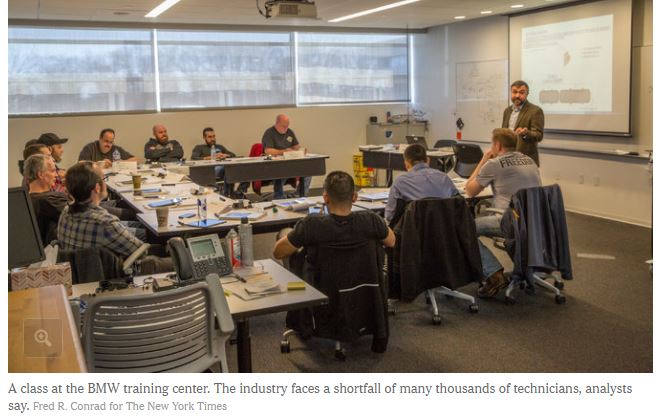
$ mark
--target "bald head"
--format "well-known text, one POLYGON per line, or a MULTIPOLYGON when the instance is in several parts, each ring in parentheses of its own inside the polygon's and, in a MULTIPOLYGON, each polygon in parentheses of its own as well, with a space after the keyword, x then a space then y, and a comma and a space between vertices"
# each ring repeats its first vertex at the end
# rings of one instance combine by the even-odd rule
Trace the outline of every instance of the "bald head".
POLYGON ((281 134, 285 134, 287 131, 289 127, 289 118, 287 115, 283 114, 279 114, 276 118, 274 128, 281 134))
POLYGON ((155 124, 152 129, 154 137, 160 144, 165 144, 167 143, 169 138, 167 132, 167 130, 165 126, 161 124, 155 124))

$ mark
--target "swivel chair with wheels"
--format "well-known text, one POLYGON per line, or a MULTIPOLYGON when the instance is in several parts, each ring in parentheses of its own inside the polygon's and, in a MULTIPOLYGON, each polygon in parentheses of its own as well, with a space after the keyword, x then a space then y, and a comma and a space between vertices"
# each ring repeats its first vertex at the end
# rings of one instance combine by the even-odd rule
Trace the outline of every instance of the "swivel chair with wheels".
POLYGON ((475 314, 479 309, 474 297, 454 290, 470 283, 482 281, 482 269, 474 222, 470 209, 462 197, 444 199, 430 198, 410 202, 398 201, 394 220, 399 218, 393 229, 398 240, 393 250, 388 252, 389 298, 411 302, 424 291, 432 307, 432 323, 439 326, 441 321, 435 296, 440 295, 459 298, 470 302, 469 311, 475 314), (396 212, 402 209, 403 213, 399 217, 396 212))
POLYGON ((71 250, 60 248, 58 251, 57 262, 69 262, 71 265, 73 284, 92 282, 96 281, 103 282, 107 282, 115 280, 130 280, 131 277, 139 272, 140 262, 140 258, 146 253, 151 245, 144 243, 133 253, 123 261, 115 254, 111 251, 105 248, 99 247, 75 249, 71 250))
POLYGON ((313 336, 335 340, 335 357, 343 361, 347 354, 341 343, 350 343, 365 335, 372 335, 372 351, 379 353, 386 351, 389 333, 383 270, 383 249, 379 241, 364 241, 319 245, 313 256, 302 252, 298 258, 290 259, 289 265, 295 269, 316 288, 330 298, 328 304, 304 310, 289 312, 287 316, 287 328, 281 342, 281 353, 290 353, 289 336, 295 332, 299 333, 303 339, 313 336))
POLYGON ((434 145, 434 148, 439 149, 437 148, 452 147, 457 144, 457 141, 453 139, 440 139, 439 141, 438 139, 434 145))
MULTIPOLYGON (((445 173, 449 173, 455 167, 456 163, 456 155, 452 155, 452 156, 438 160, 438 168, 445 173)), ((442 139, 437 141, 434 145, 435 149, 447 148, 451 148, 454 154, 454 147, 457 143, 456 140, 448 139, 442 139)))
MULTIPOLYGON (((261 193, 264 186, 272 185, 274 181, 270 180, 257 180, 252 182, 252 188, 254 193, 259 196, 259 201, 264 201, 272 199, 272 194, 261 193)), ((251 146, 249 154, 250 157, 258 157, 264 155, 263 149, 263 145, 260 143, 256 143, 251 146)), ((289 178, 285 180, 283 186, 287 184, 291 186, 296 190, 301 186, 303 186, 302 178, 289 178)))
POLYGON ((465 178, 469 178, 479 163, 483 156, 483 152, 479 146, 474 144, 456 143, 453 148, 455 155, 456 164, 454 168, 455 173, 461 177, 465 178))
POLYGON ((505 211, 501 223, 501 229, 506 237, 502 239, 496 239, 495 247, 504 248, 512 259, 514 264, 511 281, 505 292, 505 299, 508 304, 514 304, 515 300, 512 296, 513 287, 518 286, 530 294, 534 293, 536 284, 554 293, 556 303, 563 304, 567 301, 561 290, 565 288, 563 280, 573 280, 567 228, 562 193, 558 184, 548 186, 528 188, 520 190, 512 197, 509 208, 505 211), (554 285, 545 281, 550 278, 554 279, 554 285), (555 270, 560 272, 560 277, 552 274, 555 270))
POLYGON ((92 298, 84 314, 82 338, 87 365, 89 372, 200 372, 219 366, 222 372, 228 372, 225 344, 234 329, 234 325, 218 275, 211 274, 206 277, 206 281, 168 291, 142 295, 110 296, 99 296, 92 298))

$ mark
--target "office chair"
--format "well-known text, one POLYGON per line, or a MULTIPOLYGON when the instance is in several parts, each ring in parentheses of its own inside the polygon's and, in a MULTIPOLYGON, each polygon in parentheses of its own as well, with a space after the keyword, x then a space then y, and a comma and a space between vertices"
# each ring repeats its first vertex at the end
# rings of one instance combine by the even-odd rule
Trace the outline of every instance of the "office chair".
POLYGON ((440 139, 439 141, 438 139, 434 145, 434 148, 439 149, 437 148, 452 147, 458 142, 456 140, 452 139, 440 139))
POLYGON ((313 336, 335 340, 335 357, 342 361, 346 359, 346 352, 341 344, 345 342, 352 343, 364 335, 372 334, 372 351, 379 353, 386 352, 389 332, 384 285, 383 265, 384 253, 380 242, 368 240, 354 243, 339 243, 325 244, 318 247, 313 258, 302 253, 298 256, 291 256, 289 264, 296 272, 329 298, 328 304, 304 310, 289 312, 286 319, 288 329, 283 334, 281 342, 281 353, 290 353, 289 336, 297 331, 303 339, 313 336), (305 264, 311 265, 306 269, 305 264))
MULTIPOLYGON (((272 185, 273 181, 271 180, 258 180, 252 182, 252 186, 253 192, 259 196, 260 202, 268 200, 272 197, 272 193, 262 195, 262 187, 265 186, 272 185)), ((260 143, 256 143, 251 146, 249 154, 250 157, 258 157, 264 155, 263 149, 263 145, 260 143)), ((302 182, 302 178, 289 178, 285 180, 284 186, 288 184, 296 190, 298 189, 299 182, 302 182)), ((292 196, 286 195, 290 198, 292 196)))
POLYGON ((218 365, 223 373, 228 371, 225 344, 234 329, 234 325, 218 275, 212 273, 206 277, 206 281, 168 291, 141 295, 97 296, 91 299, 84 314, 82 341, 89 372, 200 372, 218 365))
POLYGON ((474 144, 457 143, 452 146, 455 156, 456 164, 454 168, 455 173, 461 177, 465 178, 469 178, 479 163, 483 156, 483 152, 479 146, 474 144))
MULTIPOLYGON (((77 249, 70 250, 59 248, 57 259, 58 262, 69 262, 71 266, 73 284, 92 282, 108 282, 116 280, 130 280, 131 277, 139 272, 140 257, 149 249, 150 245, 145 242, 123 262, 114 252, 102 247, 97 247, 77 249)), ((54 243, 58 245, 61 244, 56 241, 54 243)))
POLYGON ((554 293, 556 303, 563 304, 567 301, 561 290, 565 288, 563 280, 573 280, 567 228, 562 193, 558 184, 547 186, 522 189, 513 196, 509 207, 504 213, 501 223, 501 229, 507 237, 494 239, 494 246, 507 251, 514 264, 511 281, 505 292, 506 304, 514 304, 515 300, 512 296, 513 287, 518 286, 530 294, 534 293, 536 284, 554 293), (555 271, 560 271, 561 277, 551 274, 555 271), (554 279, 554 285, 545 281, 550 278, 554 279))
POLYGON ((432 323, 439 326, 441 322, 435 295, 438 294, 470 301, 469 312, 476 313, 479 309, 474 297, 454 290, 470 283, 482 281, 482 269, 474 222, 470 209, 462 197, 454 197, 445 199, 431 198, 408 202, 399 199, 394 219, 399 218, 394 226, 394 230, 397 240, 395 247, 389 254, 388 270, 389 278, 389 298, 411 302, 421 293, 425 292, 432 307, 432 323), (397 209, 404 211, 398 216, 397 209))
MULTIPOLYGON (((439 159, 437 168, 446 173, 449 173, 455 167, 456 163, 456 156, 454 155, 448 158, 439 159)), ((434 145, 434 149, 447 148, 452 148, 454 154, 454 145, 457 143, 456 140, 448 139, 442 139, 437 141, 434 145)))

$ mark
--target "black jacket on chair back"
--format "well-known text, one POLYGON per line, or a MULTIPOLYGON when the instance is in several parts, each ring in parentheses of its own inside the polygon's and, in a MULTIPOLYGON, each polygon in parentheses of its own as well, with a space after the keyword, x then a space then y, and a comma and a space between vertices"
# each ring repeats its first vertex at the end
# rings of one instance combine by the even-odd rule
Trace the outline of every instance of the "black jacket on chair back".
POLYGON ((287 327, 297 330, 304 336, 309 335, 332 339, 343 342, 351 342, 363 335, 373 335, 372 352, 382 352, 386 351, 389 334, 386 297, 383 278, 383 248, 380 242, 373 240, 365 240, 356 242, 325 244, 318 246, 313 259, 308 254, 303 274, 305 279, 329 298, 328 304, 312 308, 310 313, 310 309, 287 314, 287 327))
POLYGON ((482 280, 483 275, 474 219, 463 197, 457 197, 442 199, 431 198, 409 202, 401 219, 395 228, 397 241, 393 254, 393 264, 389 297, 400 298, 405 301, 411 301, 426 290, 443 286, 453 290, 472 282, 482 280), (397 293, 399 284, 401 293, 397 293))

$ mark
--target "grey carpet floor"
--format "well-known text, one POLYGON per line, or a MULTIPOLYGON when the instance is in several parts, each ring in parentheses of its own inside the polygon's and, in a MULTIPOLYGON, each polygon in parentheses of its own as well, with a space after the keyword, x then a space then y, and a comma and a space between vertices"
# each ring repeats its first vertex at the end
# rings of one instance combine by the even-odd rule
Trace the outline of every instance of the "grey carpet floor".
MULTIPOLYGON (((505 305, 502 293, 493 300, 479 300, 479 314, 470 314, 465 301, 438 298, 442 324, 438 326, 431 325, 431 313, 422 296, 412 303, 398 303, 396 315, 390 318, 390 339, 387 352, 377 355, 370 351, 371 340, 368 336, 347 347, 347 359, 343 363, 334 358, 333 343, 326 340, 314 339, 303 342, 295 336, 291 338, 291 354, 281 354, 279 346, 285 315, 281 313, 251 319, 253 372, 565 372, 652 372, 652 278, 646 261, 652 257, 652 234, 650 229, 582 215, 569 213, 568 220, 573 268, 575 280, 565 282, 566 305, 556 305, 552 294, 539 288, 534 296, 515 289, 516 305, 505 305), (579 258, 578 253, 614 255, 614 260, 579 258)), ((255 258, 270 258, 275 234, 255 235, 255 258)), ((230 370, 236 371, 236 349, 231 345, 228 350, 230 370)), ((460 289, 474 296, 477 289, 476 284, 460 289)), ((500 257, 506 269, 511 269, 511 262, 500 252, 500 257)))

